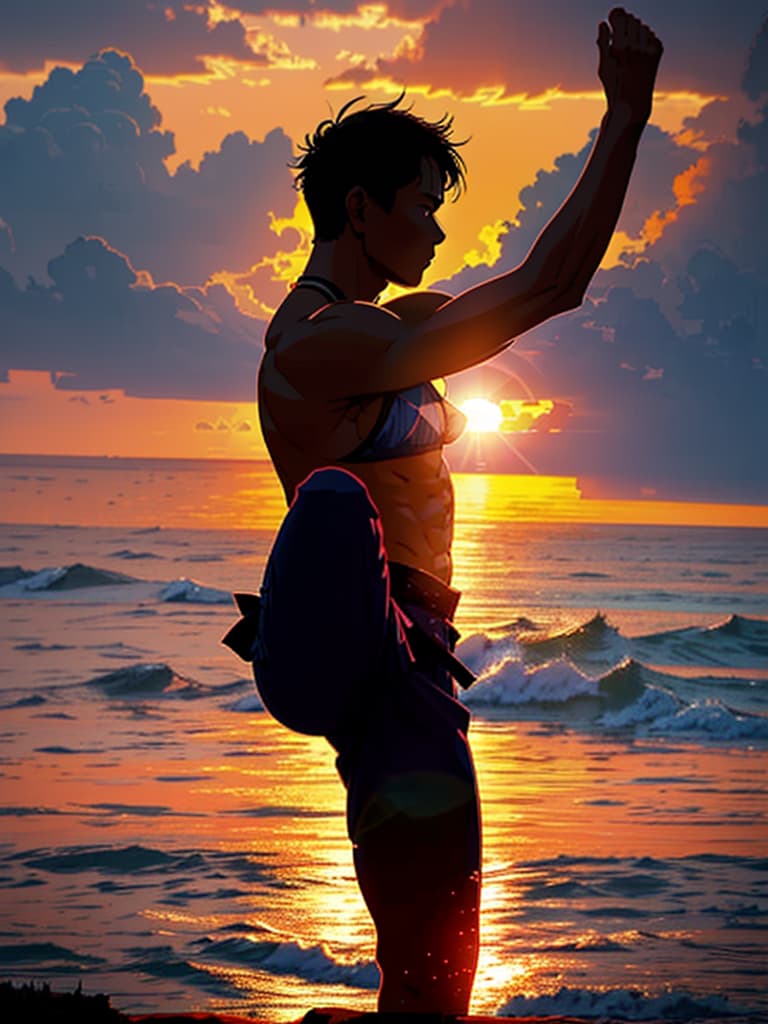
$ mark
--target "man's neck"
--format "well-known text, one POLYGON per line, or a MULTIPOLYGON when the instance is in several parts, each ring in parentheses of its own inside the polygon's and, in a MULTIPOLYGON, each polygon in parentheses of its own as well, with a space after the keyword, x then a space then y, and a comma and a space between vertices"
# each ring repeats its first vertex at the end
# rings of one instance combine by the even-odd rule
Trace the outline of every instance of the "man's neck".
POLYGON ((359 240, 350 232, 346 231, 339 239, 328 242, 318 242, 314 243, 309 259, 303 271, 304 274, 317 276, 333 282, 350 300, 367 301, 374 301, 387 284, 386 279, 374 271, 365 255, 359 240))

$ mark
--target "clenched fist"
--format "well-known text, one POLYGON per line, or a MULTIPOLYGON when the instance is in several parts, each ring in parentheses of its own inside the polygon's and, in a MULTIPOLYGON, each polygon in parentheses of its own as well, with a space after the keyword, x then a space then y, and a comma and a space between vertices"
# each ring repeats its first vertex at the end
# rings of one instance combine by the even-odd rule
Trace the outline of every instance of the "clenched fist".
POLYGON ((655 78, 663 50, 661 42, 650 28, 633 15, 618 7, 611 10, 607 22, 599 23, 597 43, 600 52, 598 73, 604 88, 609 111, 627 116, 630 123, 644 125, 650 116, 655 78))

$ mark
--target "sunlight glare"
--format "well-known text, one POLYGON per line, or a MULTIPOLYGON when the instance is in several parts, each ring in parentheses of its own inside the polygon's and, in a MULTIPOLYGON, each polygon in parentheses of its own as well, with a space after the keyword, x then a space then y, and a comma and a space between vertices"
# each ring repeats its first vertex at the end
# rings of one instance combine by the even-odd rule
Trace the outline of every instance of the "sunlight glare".
POLYGON ((487 399, 481 398, 474 398, 464 401, 459 408, 467 417, 467 431, 475 433, 490 433, 497 432, 504 416, 499 405, 487 399))

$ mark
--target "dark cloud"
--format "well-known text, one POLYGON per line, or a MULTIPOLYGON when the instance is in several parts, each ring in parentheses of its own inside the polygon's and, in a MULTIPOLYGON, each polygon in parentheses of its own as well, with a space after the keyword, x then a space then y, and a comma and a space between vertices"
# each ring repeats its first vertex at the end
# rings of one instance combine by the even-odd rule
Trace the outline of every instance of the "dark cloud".
MULTIPOLYGON (((572 408, 559 408, 555 434, 543 417, 536 421, 537 431, 511 437, 506 469, 521 470, 526 460, 542 473, 578 475, 585 480, 610 481, 612 491, 639 496, 643 487, 663 497, 761 502, 768 500, 768 477, 763 449, 768 430, 768 314, 763 297, 768 293, 768 258, 760 225, 768 222, 768 104, 754 120, 725 128, 724 110, 706 111, 686 126, 694 138, 721 121, 722 138, 703 154, 679 147, 653 128, 643 138, 632 188, 639 188, 644 197, 636 209, 667 211, 662 235, 618 267, 597 273, 583 307, 529 332, 492 364, 497 373, 508 374, 504 397, 525 397, 525 384, 538 397, 565 400, 572 408), (694 156, 701 188, 694 201, 676 208, 668 185, 694 156)), ((535 183, 521 193, 522 210, 517 226, 510 224, 494 273, 515 267, 577 179, 588 148, 559 158, 552 172, 539 174, 535 183)), ((456 277, 435 287, 455 293, 488 276, 488 268, 466 268, 456 277)), ((761 51, 755 47, 745 81, 757 81, 753 70, 761 51)), ((451 389, 461 392, 466 374, 453 379, 451 389)))
POLYGON ((270 212, 283 217, 291 215, 296 199, 287 165, 293 152, 289 138, 276 128, 262 142, 252 141, 241 131, 225 137, 218 150, 206 154, 197 170, 185 163, 171 176, 163 162, 174 150, 173 134, 161 129, 161 115, 143 88, 143 77, 127 55, 105 50, 75 73, 61 67, 54 70, 29 100, 13 99, 6 104, 6 124, 0 128, 0 214, 13 238, 12 252, 0 236, 4 265, 22 281, 29 273, 41 278, 50 255, 81 234, 97 234, 128 255, 134 265, 149 269, 154 276, 187 284, 202 283, 216 270, 250 268, 255 257, 273 249, 277 240, 270 230, 270 212))
MULTIPOLYGON (((603 0, 541 0, 537 3, 511 3, 507 0, 468 0, 444 9, 435 20, 427 24, 416 49, 393 59, 381 58, 372 67, 349 68, 336 79, 361 84, 384 76, 406 85, 427 85, 469 96, 479 89, 501 87, 507 95, 538 95, 557 85, 570 92, 599 88, 596 72, 596 34, 598 22, 606 17, 611 5, 603 0)), ((732 93, 742 79, 745 53, 765 13, 763 0, 749 0, 723 8, 722 0, 687 0, 671 3, 666 0, 634 0, 629 8, 654 29, 665 44, 665 54, 658 81, 659 90, 696 90, 715 94, 732 93)))
MULTIPOLYGON (((540 372, 555 393, 571 395, 575 409, 567 430, 555 435, 528 435, 518 440, 519 450, 543 473, 570 473, 604 480, 637 497, 644 486, 664 497, 762 502, 768 498, 768 481, 762 449, 768 426, 764 396, 768 388, 768 361, 747 314, 719 322, 717 337, 696 328, 689 334, 676 334, 654 300, 640 298, 629 288, 613 287, 597 302, 588 301, 578 312, 551 322, 521 343, 535 359, 540 372)), ((721 291, 735 267, 722 266, 723 277, 700 277, 702 252, 693 256, 685 284, 693 291, 708 287, 721 291)))
POLYGON ((762 25, 760 30, 755 39, 749 55, 742 85, 745 93, 752 99, 757 99, 763 94, 768 93, 768 17, 762 25))
MULTIPOLYGON (((539 234, 576 184, 593 146, 598 129, 594 129, 582 149, 576 154, 563 153, 555 159, 553 171, 538 171, 534 183, 522 189, 513 206, 520 205, 514 224, 507 220, 500 258, 491 271, 496 274, 512 269, 522 262, 539 234)), ((673 184, 674 178, 698 160, 701 154, 690 147, 677 145, 667 134, 650 124, 645 131, 618 228, 631 237, 638 237, 650 212, 671 210, 676 206, 673 184)), ((465 267, 448 281, 439 282, 434 286, 438 290, 446 289, 455 293, 488 278, 488 266, 465 267)))
POLYGON ((148 0, 9 0, 0 7, 0 68, 17 73, 41 69, 46 61, 81 62, 90 54, 105 48, 117 47, 131 52, 146 73, 168 75, 205 71, 204 56, 223 56, 254 63, 264 61, 248 46, 244 25, 236 18, 209 24, 206 1, 193 5, 180 0, 165 0, 161 3, 148 0))
POLYGON ((16 369, 52 371, 57 388, 79 390, 123 389, 131 396, 212 399, 226 401, 252 401, 255 396, 255 377, 262 350, 261 341, 264 323, 239 314, 229 293, 221 286, 183 290, 174 285, 158 285, 138 274, 126 257, 98 238, 79 238, 49 264, 50 287, 31 281, 22 291, 7 272, 0 270, 0 364, 16 369))

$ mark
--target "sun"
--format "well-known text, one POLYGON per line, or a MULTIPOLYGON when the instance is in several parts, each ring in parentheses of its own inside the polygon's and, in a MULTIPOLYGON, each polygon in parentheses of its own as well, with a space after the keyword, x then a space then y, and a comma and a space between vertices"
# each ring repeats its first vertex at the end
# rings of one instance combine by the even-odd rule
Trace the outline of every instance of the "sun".
POLYGON ((465 401, 460 405, 460 409, 467 417, 467 431, 475 433, 488 433, 497 432, 504 416, 499 405, 487 399, 481 398, 473 398, 465 401))

